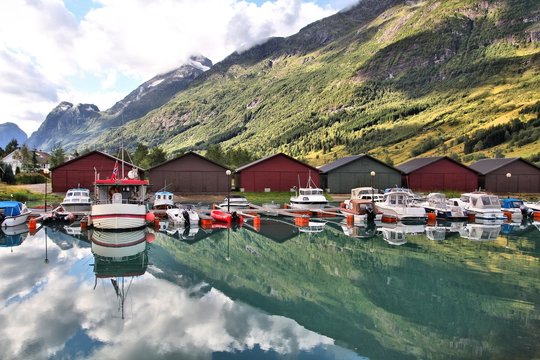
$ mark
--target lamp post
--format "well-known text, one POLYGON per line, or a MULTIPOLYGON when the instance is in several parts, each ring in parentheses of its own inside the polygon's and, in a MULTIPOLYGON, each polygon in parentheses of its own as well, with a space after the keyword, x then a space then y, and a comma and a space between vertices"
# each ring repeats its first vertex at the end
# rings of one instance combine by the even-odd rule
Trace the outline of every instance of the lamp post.
POLYGON ((43 172, 45 176, 45 188, 44 205, 44 211, 46 214, 47 208, 47 192, 48 180, 48 176, 50 172, 51 171, 47 168, 45 168, 44 167, 43 172))
POLYGON ((372 202, 374 202, 374 178, 376 174, 375 170, 370 172, 371 180, 371 184, 372 198, 372 202))
POLYGON ((47 243, 48 239, 47 232, 47 227, 45 227, 45 258, 44 263, 47 264, 49 263, 47 248, 47 243))
POLYGON ((231 170, 227 169, 226 172, 227 177, 228 175, 227 192, 227 212, 230 212, 230 195, 231 183, 230 178, 231 174, 231 170))
POLYGON ((511 182, 510 180, 512 175, 509 171, 507 174, 506 172, 506 176, 508 180, 508 193, 507 198, 509 198, 510 194, 510 186, 511 182))

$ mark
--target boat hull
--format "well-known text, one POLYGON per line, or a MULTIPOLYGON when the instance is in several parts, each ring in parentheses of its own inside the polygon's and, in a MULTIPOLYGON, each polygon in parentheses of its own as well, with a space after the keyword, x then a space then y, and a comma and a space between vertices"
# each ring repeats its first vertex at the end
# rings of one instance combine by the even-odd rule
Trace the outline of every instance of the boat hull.
POLYGON ((321 209, 327 206, 329 202, 299 202, 291 201, 290 206, 291 209, 304 210, 312 210, 321 209))
POLYGON ((137 204, 94 204, 91 209, 91 219, 94 227, 100 229, 116 230, 121 229, 134 229, 144 227, 146 224, 146 209, 145 205, 137 204))
POLYGON ((89 213, 91 210, 91 203, 62 203, 61 205, 65 212, 74 213, 89 213))
POLYGON ((2 227, 9 227, 21 225, 27 222, 28 217, 31 213, 31 211, 29 211, 16 216, 9 216, 4 219, 0 225, 2 227))

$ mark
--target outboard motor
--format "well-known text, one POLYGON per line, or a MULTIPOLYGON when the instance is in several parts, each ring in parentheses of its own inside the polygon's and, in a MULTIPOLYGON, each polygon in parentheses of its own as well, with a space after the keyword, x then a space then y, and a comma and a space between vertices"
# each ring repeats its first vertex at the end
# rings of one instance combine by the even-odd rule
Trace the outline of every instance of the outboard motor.
POLYGON ((525 218, 533 217, 534 215, 534 211, 523 204, 523 205, 520 206, 520 209, 523 216, 525 218))
POLYGON ((184 220, 185 227, 189 227, 190 225, 190 219, 189 214, 187 210, 184 210, 182 213, 184 220))
POLYGON ((232 221, 234 221, 235 222, 239 220, 239 217, 236 211, 234 211, 231 213, 232 221))
POLYGON ((367 221, 370 223, 374 222, 376 215, 374 210, 373 207, 368 205, 366 208, 367 221))

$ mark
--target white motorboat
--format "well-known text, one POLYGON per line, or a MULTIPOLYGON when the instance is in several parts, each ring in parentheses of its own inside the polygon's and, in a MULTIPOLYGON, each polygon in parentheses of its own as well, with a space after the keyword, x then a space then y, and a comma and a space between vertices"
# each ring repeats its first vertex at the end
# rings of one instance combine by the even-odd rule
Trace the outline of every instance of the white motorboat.
POLYGON ((397 190, 395 191, 391 191, 384 194, 384 201, 376 204, 377 209, 382 212, 383 216, 395 219, 404 222, 417 222, 421 223, 426 222, 427 218, 425 209, 422 207, 413 206, 410 193, 402 190, 397 190))
POLYGON ((92 204, 90 217, 94 227, 100 229, 134 229, 146 226, 146 216, 147 212, 146 203, 146 188, 150 185, 147 180, 136 179, 136 174, 132 174, 129 179, 121 179, 117 180, 113 179, 96 180, 95 185, 96 202, 92 204))
POLYGON ((503 213, 507 213, 510 215, 510 219, 515 222, 521 222, 524 218, 528 218, 533 216, 534 212, 533 210, 526 206, 522 200, 514 198, 500 198, 501 209, 503 213))
POLYGON ((83 188, 74 188, 68 190, 61 204, 62 209, 67 213, 76 214, 86 214, 90 213, 92 203, 90 195, 90 190, 83 188))
POLYGON ((173 193, 166 191, 159 191, 154 194, 154 201, 153 208, 159 210, 166 210, 174 207, 174 197, 173 193))
POLYGON ((350 200, 356 199, 361 200, 371 200, 377 202, 383 201, 384 199, 384 195, 380 193, 381 192, 377 189, 370 187, 358 187, 360 188, 355 188, 351 189, 351 195, 350 200))
POLYGON ((292 209, 311 210, 320 209, 325 207, 328 205, 328 201, 324 195, 323 190, 316 187, 316 186, 309 175, 307 186, 304 188, 299 188, 296 194, 290 198, 290 206, 292 209))
POLYGON ((407 235, 414 235, 423 233, 425 230, 425 226, 422 224, 416 224, 394 223, 381 223, 382 226, 377 229, 382 233, 384 240, 388 243, 392 245, 402 245, 406 243, 406 239, 407 235))
POLYGON ((524 202, 525 206, 526 206, 530 209, 536 212, 540 212, 540 201, 536 201, 538 202, 524 202))
POLYGON ((4 228, 9 227, 25 224, 31 212, 27 207, 26 204, 16 201, 0 201, 0 227, 4 228))
POLYGON ((483 220, 507 220, 501 209, 499 198, 495 195, 488 194, 483 192, 474 192, 472 193, 463 193, 459 199, 456 198, 450 199, 451 204, 462 207, 469 213, 474 214, 476 219, 483 220))
POLYGON ((467 224, 463 229, 459 231, 460 236, 463 238, 475 241, 492 241, 497 239, 501 230, 501 224, 481 224, 473 223, 471 224, 467 224))
POLYGON ((427 226, 425 230, 426 236, 428 239, 436 241, 440 241, 445 240, 446 236, 446 227, 440 226, 427 226))
POLYGON ((199 221, 200 217, 193 207, 188 205, 180 205, 177 207, 166 210, 166 213, 170 222, 172 226, 183 226, 187 227, 194 226, 198 226, 199 221))
POLYGON ((467 220, 467 211, 459 206, 455 205, 448 204, 447 200, 445 195, 441 193, 429 193, 425 201, 418 202, 417 205, 424 208, 427 213, 434 213, 438 219, 451 220, 467 220))
POLYGON ((240 209, 247 209, 251 206, 250 205, 249 201, 243 196, 239 195, 232 195, 229 197, 225 197, 222 203, 221 203, 217 205, 220 209, 224 210, 228 210, 229 208, 232 212, 233 211, 240 209))

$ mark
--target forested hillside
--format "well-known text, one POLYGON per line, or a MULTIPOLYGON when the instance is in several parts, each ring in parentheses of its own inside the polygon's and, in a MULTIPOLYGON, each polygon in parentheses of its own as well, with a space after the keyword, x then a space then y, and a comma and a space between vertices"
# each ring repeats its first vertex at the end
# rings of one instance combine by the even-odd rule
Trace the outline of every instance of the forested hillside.
MULTIPOLYGON (((538 160, 540 119, 540 2, 532 0, 468 1, 432 1, 365 0, 353 9, 311 24, 292 37, 272 39, 243 53, 234 54, 217 64, 165 105, 140 119, 126 124, 123 132, 132 144, 139 142, 151 147, 160 145, 171 156, 180 151, 193 150, 205 151, 210 145, 219 144, 225 149, 244 149, 260 157, 280 150, 318 165, 343 155, 367 152, 391 163, 398 163, 413 156, 449 155, 467 162, 487 156, 522 156, 538 160)), ((95 139, 98 145, 113 144, 114 132, 95 139)))

